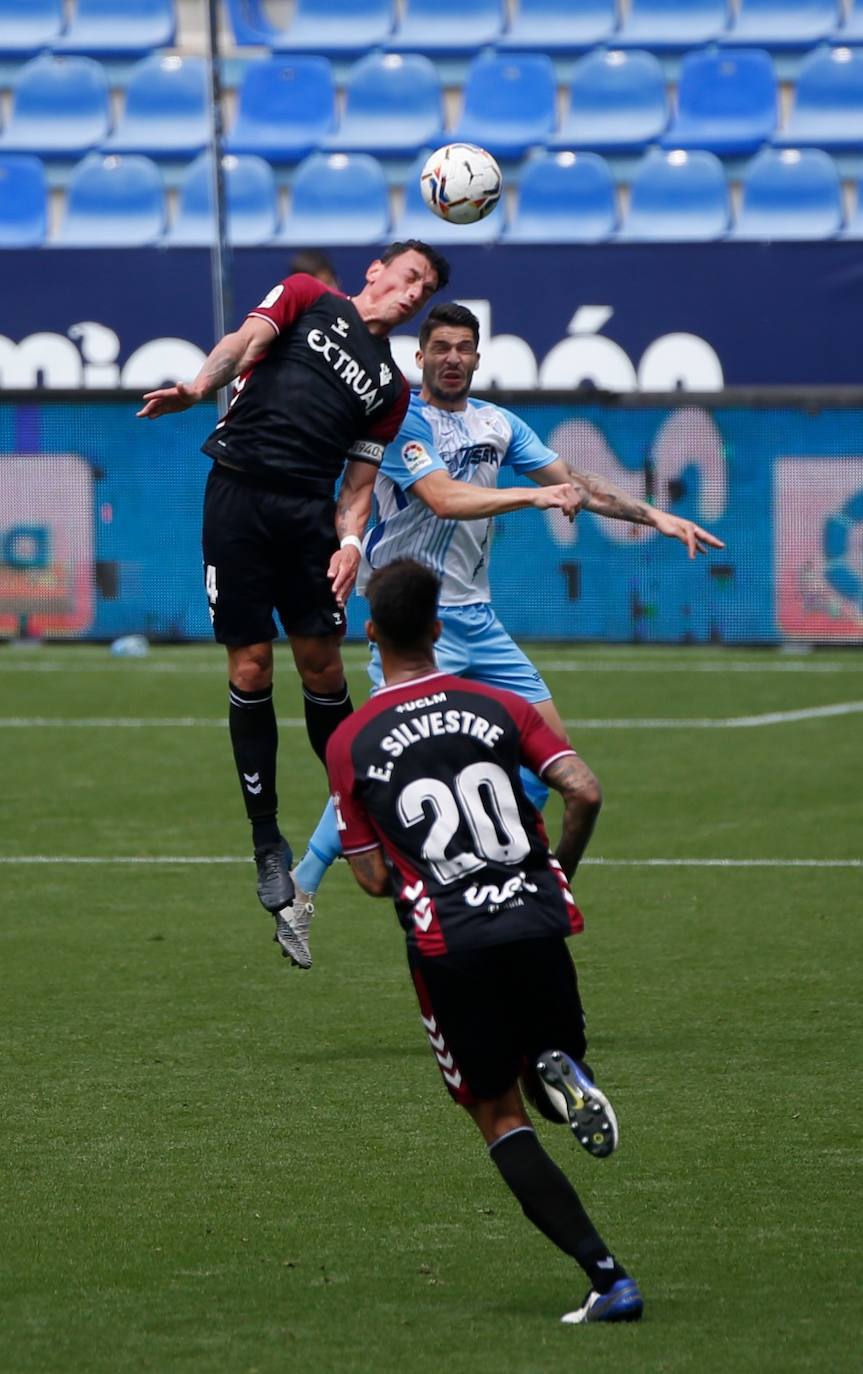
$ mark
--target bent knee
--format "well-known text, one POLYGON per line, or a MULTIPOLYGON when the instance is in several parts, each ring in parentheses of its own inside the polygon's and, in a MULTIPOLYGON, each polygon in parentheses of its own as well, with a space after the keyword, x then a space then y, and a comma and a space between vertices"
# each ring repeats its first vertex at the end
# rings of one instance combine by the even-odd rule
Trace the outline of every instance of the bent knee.
POLYGON ((229 677, 234 686, 245 692, 261 692, 271 686, 273 678, 273 657, 271 644, 260 644, 228 650, 229 677))

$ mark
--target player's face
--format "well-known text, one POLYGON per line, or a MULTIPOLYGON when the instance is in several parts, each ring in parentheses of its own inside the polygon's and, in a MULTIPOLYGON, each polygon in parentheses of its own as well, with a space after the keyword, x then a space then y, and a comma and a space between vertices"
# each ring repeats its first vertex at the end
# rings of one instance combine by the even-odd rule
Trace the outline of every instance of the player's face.
POLYGON ((472 331, 464 326, 441 325, 434 328, 422 352, 417 354, 417 361, 422 370, 423 390, 436 400, 445 403, 462 401, 469 393, 473 377, 480 360, 472 331))
POLYGON ((437 272, 425 256, 414 250, 408 250, 386 263, 377 260, 370 265, 367 275, 373 301, 375 318, 392 328, 408 321, 417 313, 438 288, 437 272))

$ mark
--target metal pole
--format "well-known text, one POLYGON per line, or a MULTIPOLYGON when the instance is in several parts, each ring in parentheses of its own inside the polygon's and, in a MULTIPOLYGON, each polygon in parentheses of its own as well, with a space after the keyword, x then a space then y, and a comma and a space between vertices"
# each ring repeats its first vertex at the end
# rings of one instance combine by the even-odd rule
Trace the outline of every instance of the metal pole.
MULTIPOLYGON (((207 0, 208 6, 210 138, 213 201, 215 213, 216 231, 211 251, 211 282, 215 341, 221 339, 233 323, 234 311, 231 245, 229 241, 223 158, 224 128, 220 66, 219 29, 219 12, 220 0, 207 0)), ((217 402, 219 415, 224 415, 228 402, 227 389, 221 389, 218 394, 217 402)))

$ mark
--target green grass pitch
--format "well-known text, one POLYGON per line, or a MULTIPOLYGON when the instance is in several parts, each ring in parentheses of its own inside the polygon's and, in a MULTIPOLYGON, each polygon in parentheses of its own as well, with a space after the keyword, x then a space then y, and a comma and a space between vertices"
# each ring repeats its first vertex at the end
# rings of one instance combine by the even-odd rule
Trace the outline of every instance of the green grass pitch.
MULTIPOLYGON (((588 927, 574 943, 588 1015, 592 1061, 621 1118, 621 1150, 611 1161, 593 1161, 544 1122, 539 1131, 646 1295, 641 1326, 581 1329, 557 1323, 586 1290, 581 1273, 528 1225, 502 1184, 469 1120, 446 1098, 419 1024, 392 906, 363 897, 339 864, 322 892, 310 974, 291 969, 270 942, 271 920, 258 906, 226 731, 223 656, 214 646, 156 651, 142 661, 113 659, 104 647, 0 649, 3 1072, 0 1368, 12 1374, 284 1374, 534 1374, 601 1369, 617 1374, 840 1373, 860 1369, 860 931, 863 847, 861 714, 821 710, 863 702, 863 661, 852 651, 796 657, 763 652, 544 647, 535 656, 572 731, 605 786, 604 814, 575 887, 588 927), (832 860, 832 867, 669 865, 655 859, 832 860), (21 862, 40 859, 211 859, 200 863, 21 862), (696 722, 777 714, 798 717, 715 729, 696 722)), ((326 789, 300 724, 301 699, 286 650, 278 651, 282 821, 296 847, 308 836, 326 789)), ((347 649, 355 700, 365 696, 362 648, 347 649)))

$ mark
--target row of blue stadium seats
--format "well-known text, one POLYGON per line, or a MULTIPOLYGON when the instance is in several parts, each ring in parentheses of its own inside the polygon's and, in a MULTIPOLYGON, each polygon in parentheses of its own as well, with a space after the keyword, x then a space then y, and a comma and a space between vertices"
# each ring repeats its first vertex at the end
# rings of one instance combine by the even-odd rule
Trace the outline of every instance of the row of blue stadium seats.
MULTIPOLYGON (((711 153, 653 150, 641 161, 632 178, 626 208, 621 217, 619 190, 607 162, 594 152, 543 154, 526 165, 509 218, 500 210, 471 226, 453 226, 433 216, 421 200, 418 163, 405 187, 404 204, 393 217, 389 190, 381 165, 367 154, 312 154, 298 168, 287 216, 280 213, 280 198, 271 165, 254 156, 224 158, 229 233, 234 245, 284 244, 325 246, 374 243, 389 238, 421 238, 433 243, 596 243, 604 240, 690 242, 724 239, 786 240, 863 237, 863 201, 859 186, 856 211, 845 223, 842 186, 833 159, 821 150, 764 150, 745 171, 736 215, 723 163, 711 153)), ((190 165, 180 188, 178 212, 169 226, 164 188, 156 163, 143 157, 90 155, 77 167, 68 187, 65 213, 52 245, 68 247, 120 247, 152 244, 208 246, 214 237, 213 160, 205 153, 190 165)), ((42 165, 36 157, 0 156, 0 247, 39 246, 46 243, 47 201, 42 165)))
POLYGON ((505 0, 404 0, 400 16, 394 0, 366 0, 359 6, 352 0, 297 0, 293 22, 285 29, 276 28, 267 17, 264 0, 227 0, 237 44, 266 44, 276 51, 321 53, 333 56, 356 55, 378 45, 397 52, 420 52, 435 56, 469 56, 483 48, 571 55, 602 43, 672 52, 714 42, 732 45, 758 45, 781 51, 804 49, 822 41, 863 42, 863 5, 853 0, 629 0, 624 6, 609 0, 513 0, 511 11, 505 0))
MULTIPOLYGON (((239 91, 237 113, 225 146, 233 153, 255 153, 275 162, 294 163, 313 150, 366 151, 376 156, 408 156, 451 139, 479 143, 502 159, 517 158, 537 146, 618 153, 638 151, 656 142, 666 147, 706 149, 727 156, 750 154, 766 143, 855 151, 863 147, 863 49, 824 47, 811 54, 801 68, 790 118, 779 128, 779 93, 772 59, 763 49, 700 50, 684 56, 673 111, 659 62, 649 52, 599 49, 578 60, 568 89, 565 115, 558 124, 556 84, 551 60, 543 55, 480 56, 468 68, 461 116, 452 130, 443 129, 443 94, 435 66, 422 55, 371 54, 353 66, 346 85, 344 111, 338 120, 333 72, 327 58, 267 58, 249 66, 239 91)), ((209 142, 207 69, 203 59, 160 55, 143 59, 129 80, 124 111, 111 133, 110 96, 104 68, 92 58, 44 56, 27 63, 19 73, 6 129, 0 135, 0 150, 69 158, 95 148, 165 158, 189 157, 209 142)))
MULTIPOLYGON (((511 0, 407 0, 361 0, 297 0, 289 27, 279 29, 269 17, 264 0, 227 0, 235 41, 240 45, 267 45, 277 51, 357 57, 375 47, 440 56, 470 55, 485 47, 572 55, 600 43, 678 52, 709 42, 746 46, 755 44, 780 51, 806 48, 821 41, 863 42, 863 5, 852 0, 726 0, 630 0, 622 9, 612 0, 511 0)), ((0 0, 0 56, 30 55, 50 47, 53 51, 107 57, 140 55, 172 44, 176 36, 175 0, 77 0, 70 16, 64 0, 0 0)))

